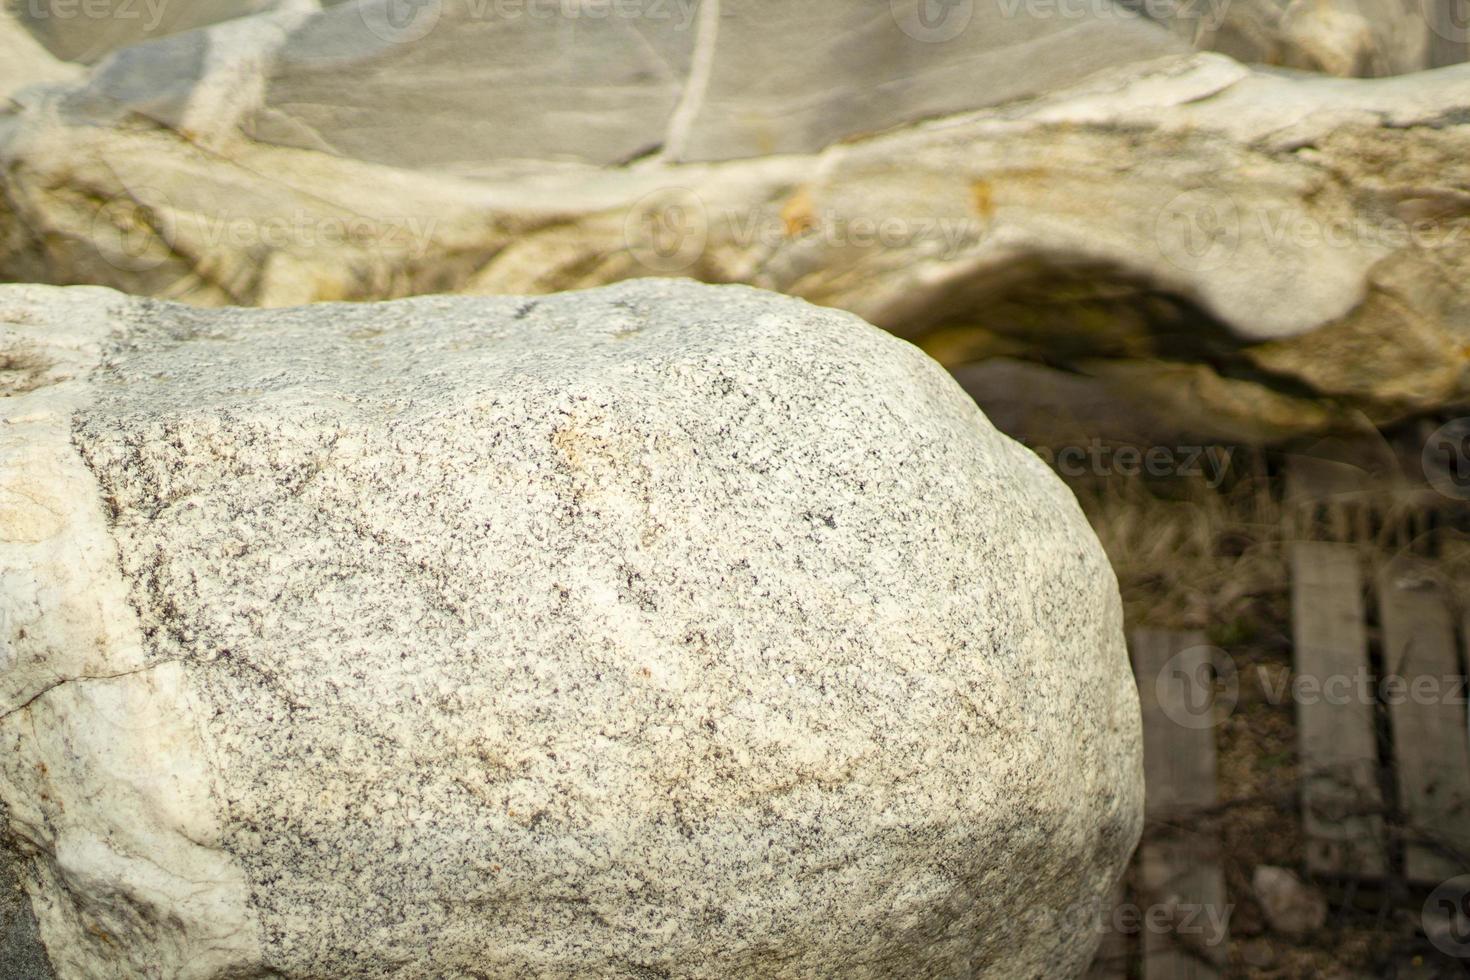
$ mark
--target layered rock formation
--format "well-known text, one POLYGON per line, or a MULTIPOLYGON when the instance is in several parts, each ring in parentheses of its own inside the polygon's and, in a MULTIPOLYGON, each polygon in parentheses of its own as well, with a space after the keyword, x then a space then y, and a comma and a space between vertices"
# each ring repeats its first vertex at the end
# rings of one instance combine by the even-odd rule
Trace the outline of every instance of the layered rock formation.
POLYGON ((1470 401, 1470 323, 1466 316, 1469 67, 1366 81, 1274 74, 1211 55, 1181 55, 1165 29, 1112 8, 941 5, 895 3, 880 10, 743 3, 619 7, 635 15, 533 17, 534 5, 395 2, 292 5, 123 49, 80 79, 18 89, 0 123, 0 275, 17 280, 94 283, 199 304, 279 305, 436 292, 541 293, 657 274, 754 284, 848 310, 923 345, 1001 411, 1015 361, 1043 387, 1080 411, 1099 402, 1126 406, 1108 422, 1132 435, 1152 430, 1266 443, 1366 420, 1379 425, 1470 401))

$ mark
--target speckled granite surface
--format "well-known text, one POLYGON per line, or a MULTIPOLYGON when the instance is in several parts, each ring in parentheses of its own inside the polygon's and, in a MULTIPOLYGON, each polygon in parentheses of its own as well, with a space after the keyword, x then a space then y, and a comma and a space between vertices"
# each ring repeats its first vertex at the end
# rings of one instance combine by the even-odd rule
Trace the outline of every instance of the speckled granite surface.
POLYGON ((6 659, 0 682, 0 789, 13 830, 38 850, 36 911, 63 980, 78 977, 979 977, 1064 976, 1085 966, 1096 939, 1084 915, 1110 886, 1138 836, 1142 795, 1137 709, 1112 573, 1074 500, 1038 459, 993 430, 949 376, 917 350, 850 316, 750 289, 650 280, 537 298, 441 298, 282 310, 198 311, 92 289, 1 287, 0 491, 11 506, 0 528, 6 659))

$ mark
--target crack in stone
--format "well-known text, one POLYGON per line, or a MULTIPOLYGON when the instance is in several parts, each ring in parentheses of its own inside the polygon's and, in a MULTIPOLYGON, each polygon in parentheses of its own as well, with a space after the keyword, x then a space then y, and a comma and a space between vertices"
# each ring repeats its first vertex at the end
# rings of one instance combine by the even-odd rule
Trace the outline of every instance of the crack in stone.
POLYGON ((0 723, 31 707, 34 703, 52 691, 67 684, 86 681, 99 681, 116 679, 152 670, 169 663, 182 662, 182 658, 172 658, 141 667, 106 675, 80 675, 61 679, 47 686, 24 702, 0 714, 0 723))

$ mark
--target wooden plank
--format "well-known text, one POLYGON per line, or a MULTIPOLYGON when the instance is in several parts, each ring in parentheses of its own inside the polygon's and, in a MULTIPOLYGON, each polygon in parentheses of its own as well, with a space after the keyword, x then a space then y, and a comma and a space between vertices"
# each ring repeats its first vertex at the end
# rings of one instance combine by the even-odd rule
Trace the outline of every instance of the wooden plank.
POLYGON ((1318 536, 1319 517, 1329 537, 1336 540, 1347 540, 1352 531, 1356 516, 1366 507, 1368 478, 1364 471, 1351 463, 1336 459, 1305 455, 1287 455, 1286 460, 1283 511, 1288 517, 1290 538, 1312 538, 1318 536))
POLYGON ((1208 924, 1225 921, 1226 908, 1218 829, 1206 813, 1217 804, 1215 730, 1210 707, 1213 697, 1210 648, 1202 634, 1139 630, 1133 635, 1133 655, 1143 717, 1146 791, 1146 832, 1139 858, 1139 903, 1143 910, 1143 980, 1217 980, 1227 946, 1224 935, 1214 935, 1208 924), (1172 926, 1160 929, 1157 924, 1165 913, 1172 926))
POLYGON ((1424 833, 1463 857, 1411 840, 1405 850, 1405 874, 1410 880, 1431 885, 1470 871, 1470 750, 1463 697, 1463 670, 1459 659, 1452 616, 1443 591, 1422 561, 1406 555, 1383 564, 1376 579, 1384 640, 1385 676, 1379 688, 1388 707, 1394 743, 1395 771, 1400 803, 1413 833, 1424 833))
POLYGON ((1303 695, 1295 697, 1302 790, 1302 808, 1308 870, 1316 874, 1380 877, 1387 869, 1381 793, 1379 787, 1374 688, 1369 670, 1361 569, 1356 551, 1350 546, 1321 542, 1296 542, 1290 548, 1294 652, 1294 679, 1303 695))
POLYGON ((1213 807, 1216 802, 1213 691, 1209 645, 1202 633, 1149 630, 1135 630, 1132 647, 1135 673, 1139 685, 1145 750, 1146 813, 1149 820, 1169 821, 1177 815, 1189 816, 1198 809, 1213 807))

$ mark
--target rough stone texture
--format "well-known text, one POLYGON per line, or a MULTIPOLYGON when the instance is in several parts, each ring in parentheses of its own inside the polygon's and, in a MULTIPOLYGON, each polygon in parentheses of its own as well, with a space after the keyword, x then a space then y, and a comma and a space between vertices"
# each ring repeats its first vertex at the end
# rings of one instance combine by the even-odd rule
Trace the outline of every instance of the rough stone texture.
POLYGON ((0 800, 31 859, 32 900, 61 980, 134 977, 1012 977, 1074 975, 1087 963, 1098 934, 1086 927, 1137 841, 1142 803, 1138 714, 1112 572, 1074 500, 1038 458, 994 430, 955 383, 921 352, 848 315, 746 288, 647 280, 549 298, 436 298, 273 311, 203 311, 91 289, 0 287, 0 622, 0 800))
POLYGON ((1328 914, 1327 900, 1319 890, 1302 882, 1298 876, 1284 868, 1262 865, 1255 869, 1252 876, 1252 889, 1270 926, 1274 931, 1291 936, 1306 936, 1323 928, 1328 914))
POLYGON ((1178 0, 1141 0, 1137 5, 1198 49, 1221 52, 1243 62, 1280 66, 1346 77, 1370 77, 1403 74, 1466 60, 1464 29, 1452 21, 1430 24, 1437 6, 1452 10, 1454 3, 1437 0, 1178 0), (1447 42, 1457 42, 1455 55, 1446 58, 1438 49, 1452 47, 1447 42), (1437 40, 1435 27, 1444 35, 1437 40))
MULTIPOLYGON (((652 273, 751 283, 850 311, 917 342, 951 368, 1000 356, 1040 362, 1147 395, 1163 419, 1188 419, 1202 437, 1265 442, 1316 432, 1365 416, 1379 425, 1470 401, 1470 125, 1470 66, 1373 81, 1291 77, 1250 70, 1217 55, 1198 55, 1127 66, 1052 95, 846 141, 816 153, 692 165, 656 158, 621 167, 516 166, 473 180, 371 164, 330 153, 266 146, 229 131, 115 122, 74 87, 29 90, 0 122, 0 277, 99 284, 202 304, 288 305, 319 300, 385 298, 423 292, 534 293, 585 287, 652 273)), ((283 20, 246 19, 278 41, 287 36, 283 20)), ((184 115, 202 122, 233 117, 197 103, 184 115)))

